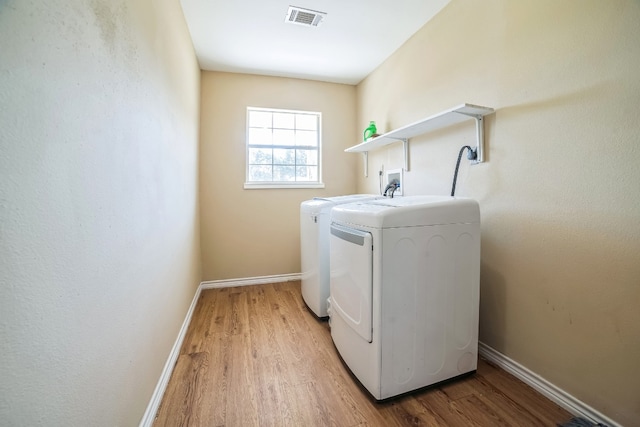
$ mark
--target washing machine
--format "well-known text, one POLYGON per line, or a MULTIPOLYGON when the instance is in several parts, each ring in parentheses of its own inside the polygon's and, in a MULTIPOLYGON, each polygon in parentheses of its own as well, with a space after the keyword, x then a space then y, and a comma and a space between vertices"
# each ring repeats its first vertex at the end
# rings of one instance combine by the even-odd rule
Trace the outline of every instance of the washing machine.
POLYGON ((301 277, 301 290, 304 301, 318 318, 327 318, 327 302, 329 295, 329 246, 330 224, 330 210, 335 206, 352 202, 384 198, 382 196, 367 194, 358 194, 321 198, 316 198, 302 202, 300 208, 301 277))
POLYGON ((477 366, 480 254, 480 216, 478 203, 472 199, 438 196, 412 196, 403 198, 365 201, 337 206, 331 210, 330 245, 330 296, 329 311, 332 340, 342 359, 355 376, 376 400, 382 400, 474 372, 477 366))

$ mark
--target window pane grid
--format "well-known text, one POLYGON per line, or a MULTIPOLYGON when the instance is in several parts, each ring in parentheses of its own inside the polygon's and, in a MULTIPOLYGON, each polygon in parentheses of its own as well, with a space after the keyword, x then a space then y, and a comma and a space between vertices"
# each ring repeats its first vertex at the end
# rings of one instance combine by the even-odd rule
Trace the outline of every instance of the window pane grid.
POLYGON ((250 148, 268 149, 272 148, 279 149, 286 149, 307 150, 313 150, 317 151, 317 147, 315 146, 305 146, 283 145, 271 145, 267 146, 258 144, 252 144, 247 146, 250 148))
POLYGON ((296 182, 319 183, 319 148, 320 142, 319 133, 320 113, 299 112, 280 110, 254 109, 248 108, 247 135, 247 178, 248 182, 279 183, 296 182))
POLYGON ((294 153, 289 154, 292 160, 288 162, 286 161, 278 161, 277 156, 274 155, 273 150, 268 153, 263 149, 261 149, 259 154, 252 155, 248 163, 250 166, 263 165, 268 165, 307 166, 318 166, 317 157, 316 152, 308 153, 303 150, 294 150, 294 153))

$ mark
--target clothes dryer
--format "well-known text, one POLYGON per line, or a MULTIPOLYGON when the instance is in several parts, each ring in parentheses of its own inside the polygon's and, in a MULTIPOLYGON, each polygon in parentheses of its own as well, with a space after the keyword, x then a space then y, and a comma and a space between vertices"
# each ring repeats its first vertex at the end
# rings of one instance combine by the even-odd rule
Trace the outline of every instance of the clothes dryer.
POLYGON ((301 292, 304 300, 307 305, 317 317, 322 318, 327 317, 327 300, 329 296, 329 250, 330 210, 335 206, 351 202, 383 198, 382 196, 367 194, 358 194, 321 198, 316 198, 302 202, 300 208, 300 235, 302 279, 301 284, 301 292))
POLYGON ((332 339, 344 362, 375 399, 382 400, 476 371, 477 364, 480 252, 480 218, 478 202, 470 199, 439 196, 413 196, 394 199, 374 200, 336 206, 331 211, 330 262, 330 319, 332 339))

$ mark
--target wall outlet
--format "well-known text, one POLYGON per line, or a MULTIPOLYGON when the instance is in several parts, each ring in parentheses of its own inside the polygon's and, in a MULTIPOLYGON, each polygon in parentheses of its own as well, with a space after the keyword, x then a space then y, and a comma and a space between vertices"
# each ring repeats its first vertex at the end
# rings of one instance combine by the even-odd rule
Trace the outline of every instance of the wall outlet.
POLYGON ((403 169, 402 168, 398 169, 386 170, 385 175, 384 187, 386 188, 387 185, 395 179, 401 184, 394 192, 394 196, 399 196, 403 195, 403 169))

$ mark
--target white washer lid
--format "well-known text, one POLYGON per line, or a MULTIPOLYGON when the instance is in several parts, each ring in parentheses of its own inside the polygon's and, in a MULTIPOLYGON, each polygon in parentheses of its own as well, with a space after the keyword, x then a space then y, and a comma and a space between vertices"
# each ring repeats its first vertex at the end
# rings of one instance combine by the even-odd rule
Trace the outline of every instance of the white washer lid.
POLYGON ((355 226, 359 225, 377 228, 388 228, 418 226, 445 224, 472 223, 480 222, 479 204, 474 199, 444 196, 409 196, 390 199, 372 200, 346 204, 334 207, 331 212, 331 221, 355 226))
POLYGON ((347 195, 328 197, 324 198, 316 197, 310 200, 305 201, 301 203, 301 212, 311 214, 317 214, 323 211, 329 210, 333 207, 341 204, 352 203, 358 201, 370 200, 378 198, 382 199, 384 196, 369 194, 357 194, 353 195, 347 195))

